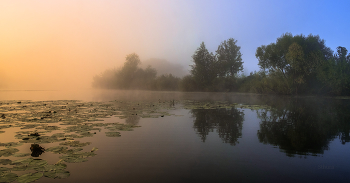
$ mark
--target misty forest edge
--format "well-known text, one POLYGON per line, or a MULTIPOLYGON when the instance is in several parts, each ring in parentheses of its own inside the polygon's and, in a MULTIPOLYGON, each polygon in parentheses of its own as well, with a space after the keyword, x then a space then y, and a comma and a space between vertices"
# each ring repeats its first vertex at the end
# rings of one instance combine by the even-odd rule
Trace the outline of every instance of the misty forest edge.
POLYGON ((228 92, 244 92, 268 94, 293 95, 319 95, 350 96, 350 55, 345 47, 338 46, 336 54, 328 47, 325 45, 325 41, 317 35, 315 36, 311 34, 307 36, 299 35, 294 36, 290 33, 285 33, 277 39, 275 43, 258 47, 255 55, 259 62, 260 71, 251 72, 249 76, 245 76, 241 71, 243 70, 242 54, 236 40, 232 38, 221 42, 214 54, 208 51, 203 41, 192 56, 193 66, 192 64, 190 74, 181 78, 168 74, 163 74, 157 77, 157 70, 149 66, 144 69, 139 66, 141 62, 138 55, 134 53, 127 55, 123 67, 116 69, 110 69, 105 71, 99 75, 94 76, 92 84, 93 88, 112 89, 126 89, 172 91, 183 91, 228 92))

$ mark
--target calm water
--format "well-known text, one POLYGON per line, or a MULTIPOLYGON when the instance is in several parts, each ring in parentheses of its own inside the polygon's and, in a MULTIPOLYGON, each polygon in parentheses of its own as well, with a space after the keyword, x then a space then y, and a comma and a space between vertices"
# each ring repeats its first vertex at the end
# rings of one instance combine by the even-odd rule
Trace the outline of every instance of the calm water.
MULTIPOLYGON (((70 176, 65 179, 51 179, 44 177, 36 182, 317 182, 350 182, 350 148, 349 144, 350 122, 350 100, 332 99, 324 99, 313 97, 295 98, 254 95, 215 93, 140 92, 100 91, 89 92, 85 91, 0 91, 0 100, 60 100, 107 101, 114 100, 137 101, 152 101, 159 102, 175 100, 175 107, 169 109, 168 113, 173 115, 155 118, 141 118, 137 116, 129 116, 123 120, 118 117, 107 118, 104 122, 116 122, 141 126, 131 131, 121 131, 121 137, 107 137, 101 132, 92 137, 86 137, 81 141, 93 143, 86 148, 98 147, 97 156, 89 157, 87 162, 77 163, 66 163, 70 176), (213 105, 218 101, 227 101, 223 104, 216 104, 214 108, 206 109, 208 105, 213 105), (237 103, 236 107, 221 107, 232 103, 237 103), (194 101, 201 101, 194 106, 194 101), (265 106, 262 110, 261 105, 265 106)), ((59 160, 49 152, 45 152, 39 157, 54 162, 59 160)), ((4 134, 0 134, 2 144, 9 141, 4 134)), ((29 145, 18 148, 22 151, 29 151, 29 145)), ((52 146, 51 144, 41 144, 44 148, 52 146)))

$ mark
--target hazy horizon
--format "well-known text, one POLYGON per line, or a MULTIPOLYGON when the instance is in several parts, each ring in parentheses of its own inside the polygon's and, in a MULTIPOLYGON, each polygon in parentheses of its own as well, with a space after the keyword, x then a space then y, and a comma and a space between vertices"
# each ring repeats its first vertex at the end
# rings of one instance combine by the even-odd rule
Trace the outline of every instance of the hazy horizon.
POLYGON ((92 77, 106 70, 120 67, 124 62, 127 54, 136 53, 145 64, 152 59, 166 60, 159 74, 170 70, 175 71, 169 67, 178 69, 179 76, 189 71, 193 54, 203 40, 210 52, 214 52, 222 41, 232 38, 238 40, 237 45, 241 46, 244 74, 259 70, 258 61, 255 57, 255 51, 257 47, 275 42, 278 37, 287 32, 294 34, 317 35, 326 41, 326 45, 335 51, 338 45, 350 49, 346 21, 350 16, 347 10, 350 6, 350 2, 344 1, 321 2, 317 1, 279 1, 275 0, 262 2, 253 0, 247 1, 143 1, 81 0, 23 1, 2 0, 0 6, 0 90, 43 90, 82 89, 91 88, 92 77))

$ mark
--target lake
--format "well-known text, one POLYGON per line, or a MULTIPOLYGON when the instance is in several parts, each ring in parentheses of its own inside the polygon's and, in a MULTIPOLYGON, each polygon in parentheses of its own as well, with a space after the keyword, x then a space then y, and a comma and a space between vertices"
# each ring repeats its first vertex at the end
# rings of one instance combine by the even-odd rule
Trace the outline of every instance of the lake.
POLYGON ((272 96, 234 93, 201 93, 93 90, 83 91, 0 91, 0 181, 16 182, 36 180, 36 182, 350 182, 350 100, 338 98, 272 96))

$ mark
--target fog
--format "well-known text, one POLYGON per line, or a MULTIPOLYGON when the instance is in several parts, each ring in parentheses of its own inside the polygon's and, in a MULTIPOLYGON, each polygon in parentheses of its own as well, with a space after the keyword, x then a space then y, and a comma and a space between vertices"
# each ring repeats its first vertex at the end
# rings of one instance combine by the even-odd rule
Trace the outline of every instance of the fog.
POLYGON ((152 58, 145 61, 141 62, 142 67, 145 68, 149 66, 157 70, 157 75, 170 74, 174 75, 172 76, 180 77, 180 78, 184 76, 189 74, 189 71, 184 68, 187 68, 182 65, 177 63, 172 63, 164 59, 163 59, 152 58))
MULTIPOLYGON (((1 25, 0 36, 0 58, 1 62, 0 73, 0 89, 55 89, 90 88, 93 76, 98 74, 107 69, 118 68, 125 62, 125 55, 136 52, 142 60, 158 57, 171 60, 175 62, 179 60, 174 54, 167 54, 168 50, 165 45, 172 45, 171 39, 178 32, 174 29, 180 25, 173 22, 163 22, 164 18, 159 16, 164 10, 147 3, 123 1, 52 1, 46 2, 40 1, 1 1, 0 12, 1 25)), ((172 46, 172 50, 177 47, 172 46)))
MULTIPOLYGON (((158 74, 162 74, 172 70, 176 76, 184 76, 190 69, 191 57, 202 41, 206 43, 208 50, 213 53, 221 42, 231 37, 237 40, 243 55, 244 69, 246 73, 259 69, 255 55, 256 48, 264 44, 268 44, 275 41, 277 37, 286 32, 291 32, 295 34, 319 34, 334 49, 340 45, 349 47, 347 40, 340 38, 346 36, 346 28, 342 28, 343 24, 335 24, 331 18, 322 17, 325 13, 319 13, 322 9, 331 7, 325 3, 313 8, 312 3, 307 3, 301 8, 298 3, 283 3, 279 1, 264 3, 253 1, 236 2, 224 1, 163 1, 153 0, 149 1, 125 0, 118 1, 106 0, 97 1, 91 0, 57 0, 45 1, 37 0, 1 0, 0 8, 0 90, 43 90, 84 89, 91 88, 92 77, 108 69, 118 68, 124 63, 126 54, 137 53, 144 64, 154 63, 153 67, 159 69, 158 74), (309 11, 321 16, 305 18, 309 11), (163 63, 152 62, 152 58, 167 61, 163 63), (297 16, 293 16, 295 12, 299 12, 297 16), (284 17, 279 19, 275 17, 284 17)), ((335 17, 344 17, 337 8, 349 6, 339 4, 331 15, 335 17)))

